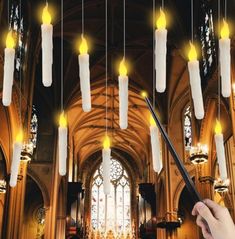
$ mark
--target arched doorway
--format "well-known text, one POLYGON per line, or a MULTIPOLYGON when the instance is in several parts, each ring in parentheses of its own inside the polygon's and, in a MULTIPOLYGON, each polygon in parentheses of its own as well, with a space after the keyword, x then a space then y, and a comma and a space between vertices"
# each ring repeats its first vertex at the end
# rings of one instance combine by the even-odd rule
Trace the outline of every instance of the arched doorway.
POLYGON ((91 190, 91 220, 92 228, 99 231, 103 232, 111 230, 116 233, 120 233, 129 232, 132 230, 131 225, 131 210, 130 203, 131 199, 130 180, 127 172, 121 162, 115 159, 111 159, 111 193, 107 196, 104 195, 103 188, 102 165, 100 164, 94 174, 92 179, 91 190))

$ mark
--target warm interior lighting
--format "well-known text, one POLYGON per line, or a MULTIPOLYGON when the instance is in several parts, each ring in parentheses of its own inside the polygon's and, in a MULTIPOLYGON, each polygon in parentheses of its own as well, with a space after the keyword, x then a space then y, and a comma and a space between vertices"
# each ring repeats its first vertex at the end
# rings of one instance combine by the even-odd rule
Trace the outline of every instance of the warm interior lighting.
POLYGON ((192 61, 197 60, 197 54, 195 46, 190 42, 190 50, 188 54, 189 61, 192 61))
POLYGON ((120 63, 119 68, 119 75, 122 76, 126 76, 127 74, 127 69, 125 65, 125 60, 124 57, 120 63))
POLYGON ((47 3, 43 10, 42 16, 42 20, 43 24, 50 24, 51 22, 51 16, 48 10, 48 5, 47 3))
POLYGON ((64 114, 64 113, 63 111, 60 115, 59 123, 60 127, 67 127, 67 122, 66 118, 64 114))
POLYGON ((156 126, 155 120, 154 119, 150 113, 150 118, 149 119, 151 127, 152 126, 156 126))
POLYGON ((228 24, 224 19, 223 21, 223 26, 221 30, 221 31, 220 35, 221 33, 221 38, 224 39, 229 38, 229 29, 228 24))
POLYGON ((219 121, 217 120, 216 121, 215 133, 217 134, 221 134, 222 132, 222 127, 219 121))
POLYGON ((166 21, 165 14, 161 8, 160 11, 160 15, 158 19, 157 20, 156 24, 158 29, 165 29, 166 27, 166 21))
POLYGON ((233 90, 234 95, 235 93, 235 83, 233 83, 232 88, 233 90))
POLYGON ((6 43, 6 47, 9 48, 13 49, 15 45, 14 39, 12 35, 12 31, 9 31, 8 35, 7 33, 6 43))
POLYGON ((80 54, 87 54, 88 50, 88 47, 86 39, 82 36, 82 40, 79 48, 80 54))
POLYGON ((147 92, 143 91, 142 90, 141 95, 143 98, 147 97, 147 92))
POLYGON ((24 131, 20 130, 17 135, 16 138, 16 142, 22 142, 23 140, 23 132, 24 131))
POLYGON ((108 135, 106 135, 103 142, 103 148, 105 149, 109 149, 110 147, 110 137, 109 139, 108 135))

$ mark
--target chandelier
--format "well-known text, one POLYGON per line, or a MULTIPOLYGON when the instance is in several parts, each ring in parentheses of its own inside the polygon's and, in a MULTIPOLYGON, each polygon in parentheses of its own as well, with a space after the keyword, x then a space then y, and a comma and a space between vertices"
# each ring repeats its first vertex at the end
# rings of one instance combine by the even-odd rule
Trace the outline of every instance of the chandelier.
POLYGON ((214 183, 214 188, 215 192, 220 193, 224 193, 228 191, 229 187, 230 181, 229 179, 223 180, 219 178, 220 179, 215 180, 214 183))
POLYGON ((2 179, 0 181, 0 194, 5 194, 6 192, 6 181, 2 179))
POLYGON ((197 146, 195 146, 191 147, 190 152, 190 160, 193 164, 197 165, 199 164, 203 164, 207 162, 208 160, 208 149, 207 145, 203 145, 199 143, 198 142, 197 146))

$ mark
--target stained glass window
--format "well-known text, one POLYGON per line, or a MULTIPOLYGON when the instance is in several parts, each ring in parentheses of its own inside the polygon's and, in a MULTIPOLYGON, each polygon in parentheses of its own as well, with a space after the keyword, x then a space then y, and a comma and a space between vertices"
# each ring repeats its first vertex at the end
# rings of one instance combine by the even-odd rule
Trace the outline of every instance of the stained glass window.
POLYGON ((98 229, 101 231, 105 231, 112 230, 118 232, 127 231, 131 231, 130 224, 131 217, 130 210, 130 184, 128 175, 122 164, 118 161, 112 158, 111 163, 111 193, 106 197, 103 191, 102 165, 97 169, 93 177, 92 188, 91 216, 92 226, 94 230, 98 229))
POLYGON ((38 120, 35 107, 33 104, 32 111, 31 122, 30 129, 31 135, 30 140, 33 145, 34 148, 36 148, 37 140, 38 123, 38 120))
POLYGON ((187 106, 184 112, 184 122, 183 120, 184 126, 184 140, 185 150, 190 150, 190 149, 192 145, 192 131, 191 114, 191 110, 190 106, 187 106))

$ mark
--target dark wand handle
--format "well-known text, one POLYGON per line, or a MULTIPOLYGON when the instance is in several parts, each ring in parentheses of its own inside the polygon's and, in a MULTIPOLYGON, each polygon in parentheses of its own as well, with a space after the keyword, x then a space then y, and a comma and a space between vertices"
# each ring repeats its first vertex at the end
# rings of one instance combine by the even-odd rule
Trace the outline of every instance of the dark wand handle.
POLYGON ((148 98, 146 97, 144 97, 150 111, 154 120, 155 120, 156 124, 157 125, 168 148, 175 162, 177 167, 181 174, 183 178, 187 188, 195 204, 196 203, 202 200, 191 178, 183 164, 178 155, 167 134, 161 123, 156 114, 148 98))

